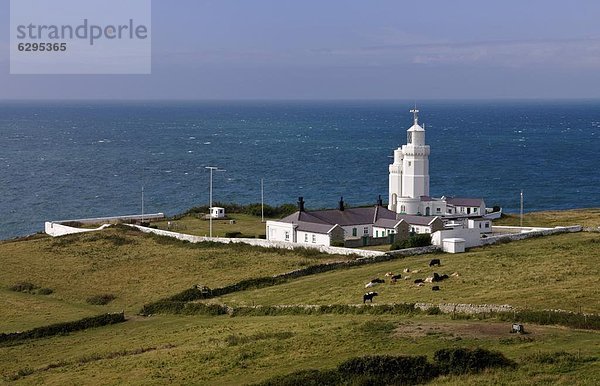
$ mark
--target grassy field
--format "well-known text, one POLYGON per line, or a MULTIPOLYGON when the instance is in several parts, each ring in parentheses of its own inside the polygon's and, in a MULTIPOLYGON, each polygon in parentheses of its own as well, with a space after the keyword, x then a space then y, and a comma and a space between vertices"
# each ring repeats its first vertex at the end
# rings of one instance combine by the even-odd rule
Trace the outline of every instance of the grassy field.
MULTIPOLYGON (((558 226, 581 225, 585 227, 600 227, 600 208, 588 208, 584 209, 578 209, 566 211, 546 211, 525 213, 523 219, 523 226, 542 226, 551 227, 558 226)), ((505 214, 502 218, 494 221, 494 225, 501 225, 520 226, 520 216, 517 214, 505 214)))
POLYGON ((231 246, 221 245, 208 246, 191 244, 167 238, 151 236, 132 230, 108 229, 100 232, 67 236, 54 239, 49 237, 17 242, 5 242, 0 244, 0 254, 3 266, 0 272, 0 285, 2 289, 0 300, 0 332, 7 332, 19 323, 14 315, 25 315, 23 308, 33 306, 32 318, 23 317, 21 329, 57 321, 107 312, 124 310, 129 313, 136 313, 144 303, 151 302, 198 284, 216 287, 255 277, 273 275, 320 262, 345 259, 341 256, 319 255, 310 258, 296 252, 253 248, 242 245, 231 246), (47 296, 8 292, 6 288, 18 282, 30 282, 36 285, 53 289, 54 293, 47 296), (117 299, 105 306, 90 306, 85 302, 88 297, 105 293, 115 295, 117 299), (69 310, 73 310, 72 316, 67 318, 69 310), (5 320, 12 320, 6 325, 5 320))
MULTIPOLYGON (((518 369, 489 371, 476 375, 435 378, 433 385, 540 384, 595 385, 600 377, 600 332, 553 326, 525 325, 528 335, 518 336, 509 333, 510 323, 489 319, 453 320, 450 315, 363 315, 199 316, 167 315, 135 316, 143 304, 171 295, 198 283, 216 287, 251 278, 271 275, 343 257, 251 248, 241 245, 194 245, 121 228, 60 238, 38 237, 24 241, 0 242, 0 288, 0 332, 9 332, 124 309, 129 319, 124 323, 49 338, 30 340, 14 346, 0 346, 0 384, 161 384, 239 385, 252 383, 299 370, 333 368, 344 360, 358 356, 379 354, 432 356, 437 349, 449 347, 478 347, 500 351, 518 364, 518 369), (7 287, 22 280, 55 290, 48 296, 8 291, 7 287), (86 297, 111 292, 117 299, 103 307, 86 304, 86 297), (563 350, 571 355, 554 354, 563 350)), ((599 273, 600 241, 599 233, 577 233, 545 237, 486 247, 455 255, 439 254, 413 257, 303 277, 281 285, 229 294, 209 301, 230 304, 360 304, 365 282, 391 271, 398 274, 405 268, 421 270, 410 278, 457 272, 459 276, 440 283, 442 291, 432 292, 429 284, 419 288, 409 281, 380 285, 375 303, 416 302, 494 303, 539 309, 557 308, 600 313, 600 293, 596 285, 599 273), (432 257, 442 258, 442 267, 430 269, 427 264, 432 257)), ((581 216, 567 212, 562 218, 581 216)))
POLYGON ((592 384, 598 375, 598 333, 572 330, 550 326, 533 328, 525 340, 508 334, 508 324, 493 324, 477 321, 454 321, 445 316, 402 317, 353 315, 347 316, 324 315, 319 317, 301 316, 258 317, 184 317, 164 316, 133 320, 117 326, 111 326, 70 335, 30 342, 21 346, 0 348, 0 367, 5 374, 31 373, 20 380, 30 384, 166 384, 238 385, 260 381, 275 375, 309 368, 332 368, 344 360, 365 354, 426 355, 430 357, 439 347, 482 347, 501 351, 510 358, 523 364, 516 372, 496 371, 465 380, 452 378, 437 380, 441 384, 509 382, 522 382, 523 378, 542 379, 547 383, 592 384), (597 361, 572 364, 567 368, 558 363, 551 366, 528 362, 528 358, 537 353, 555 352, 560 349, 584 358, 594 357, 597 361))
POLYGON ((384 278, 385 272, 402 273, 404 268, 421 271, 407 274, 411 280, 401 280, 393 286, 388 282, 375 288, 379 295, 375 301, 379 303, 410 302, 502 304, 539 309, 549 308, 576 311, 599 312, 600 289, 595 285, 600 274, 600 235, 592 233, 578 233, 544 237, 475 249, 465 254, 440 254, 415 256, 383 263, 336 271, 306 277, 275 287, 236 293, 212 300, 232 305, 275 304, 349 304, 362 302, 362 295, 365 291, 364 285, 374 278, 384 278), (421 287, 414 286, 413 279, 429 277, 434 272, 450 275, 456 271, 461 276, 440 282, 441 292, 431 291, 431 283, 421 287), (443 266, 430 268, 428 264, 431 258, 441 258, 443 266))
MULTIPOLYGON (((246 237, 256 237, 266 234, 266 224, 262 222, 260 217, 244 214, 233 213, 228 215, 228 220, 213 220, 213 236, 218 237, 224 237, 227 232, 240 232, 246 237), (234 221, 233 225, 230 220, 234 221)), ((154 222, 151 224, 156 226, 160 229, 167 230, 200 236, 209 236, 209 221, 200 218, 194 215, 188 215, 177 220, 171 221, 171 227, 168 226, 168 221, 154 222)))

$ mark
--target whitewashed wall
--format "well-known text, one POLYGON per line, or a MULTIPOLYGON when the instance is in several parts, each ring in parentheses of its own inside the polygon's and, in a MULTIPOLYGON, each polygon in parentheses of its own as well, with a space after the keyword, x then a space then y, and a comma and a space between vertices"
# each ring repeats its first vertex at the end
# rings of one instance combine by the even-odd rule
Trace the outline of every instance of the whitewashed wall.
POLYGON ((266 234, 267 240, 273 241, 290 242, 295 242, 294 235, 294 228, 293 224, 289 223, 273 221, 267 221, 266 226, 266 234), (289 235, 289 240, 286 240, 286 231, 289 235))
POLYGON ((320 245, 329 246, 331 245, 330 236, 326 234, 321 234, 303 231, 297 231, 297 237, 296 242, 300 244, 320 245), (315 240, 313 243, 313 237, 314 236, 315 240))
POLYGON ((110 226, 110 224, 106 224, 101 226, 97 228, 90 229, 84 228, 79 228, 62 225, 58 223, 50 222, 45 222, 45 233, 51 236, 55 237, 62 236, 70 234, 83 233, 96 231, 101 230, 105 228, 110 226))

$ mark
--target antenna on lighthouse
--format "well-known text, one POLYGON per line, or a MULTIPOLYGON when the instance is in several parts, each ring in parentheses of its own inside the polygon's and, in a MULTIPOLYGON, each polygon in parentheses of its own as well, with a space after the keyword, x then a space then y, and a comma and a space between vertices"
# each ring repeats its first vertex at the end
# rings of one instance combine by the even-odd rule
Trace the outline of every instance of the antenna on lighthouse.
POLYGON ((410 110, 410 112, 414 114, 414 124, 417 125, 418 123, 418 115, 419 111, 416 107, 416 105, 415 104, 415 108, 410 110))

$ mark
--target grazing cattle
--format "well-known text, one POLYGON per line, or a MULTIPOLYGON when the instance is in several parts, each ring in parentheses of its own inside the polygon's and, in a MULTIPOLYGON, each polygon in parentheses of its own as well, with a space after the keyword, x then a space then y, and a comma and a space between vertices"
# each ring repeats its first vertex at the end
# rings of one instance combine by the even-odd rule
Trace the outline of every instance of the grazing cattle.
POLYGON ((371 303, 373 302, 373 298, 376 296, 378 296, 378 293, 376 292, 368 292, 363 295, 363 303, 366 303, 366 301, 371 301, 371 303))
POLYGON ((393 275, 391 278, 391 283, 396 283, 397 281, 397 280, 401 279, 401 275, 397 274, 399 275, 393 275))
POLYGON ((424 283, 424 280, 422 279, 418 279, 414 280, 414 282, 415 284, 424 283))
POLYGON ((441 264, 441 263, 440 259, 432 259, 429 264, 429 267, 436 266, 434 265, 440 266, 441 264))
POLYGON ((394 276, 394 273, 392 272, 388 272, 383 276, 388 277, 394 276))
POLYGON ((410 269, 408 268, 406 268, 402 271, 405 273, 409 273, 410 271, 410 269))
POLYGON ((440 287, 438 286, 433 286, 432 289, 432 291, 439 291, 440 289, 440 287))
POLYGON ((434 278, 432 277, 428 277, 423 281, 426 283, 432 283, 434 278))
POLYGON ((437 273, 433 273, 432 283, 433 282, 437 282, 443 280, 439 277, 441 276, 437 273))
POLYGON ((370 281, 373 283, 385 283, 385 280, 377 278, 373 279, 370 281))
POLYGON ((386 282, 382 279, 376 278, 377 279, 372 279, 370 282, 365 285, 365 288, 370 288, 375 286, 381 283, 385 283, 386 282))
POLYGON ((453 273, 449 276, 455 277, 459 277, 460 276, 458 272, 455 272, 453 273))
POLYGON ((421 282, 422 283, 415 284, 419 287, 421 287, 425 285, 425 284, 421 282))
POLYGON ((440 280, 444 280, 449 278, 450 277, 446 274, 444 274, 440 276, 440 280))

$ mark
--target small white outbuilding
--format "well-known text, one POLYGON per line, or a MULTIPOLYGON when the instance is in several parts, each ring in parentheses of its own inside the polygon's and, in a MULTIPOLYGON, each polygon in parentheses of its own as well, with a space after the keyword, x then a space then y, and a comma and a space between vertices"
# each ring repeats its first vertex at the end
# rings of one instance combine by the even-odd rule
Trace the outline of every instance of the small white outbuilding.
POLYGON ((221 207, 210 207, 209 210, 210 217, 211 217, 214 219, 218 219, 225 218, 225 209, 221 207))
POLYGON ((443 240, 443 251, 449 253, 461 253, 465 252, 465 246, 466 240, 461 238, 446 238, 444 239, 443 240))

